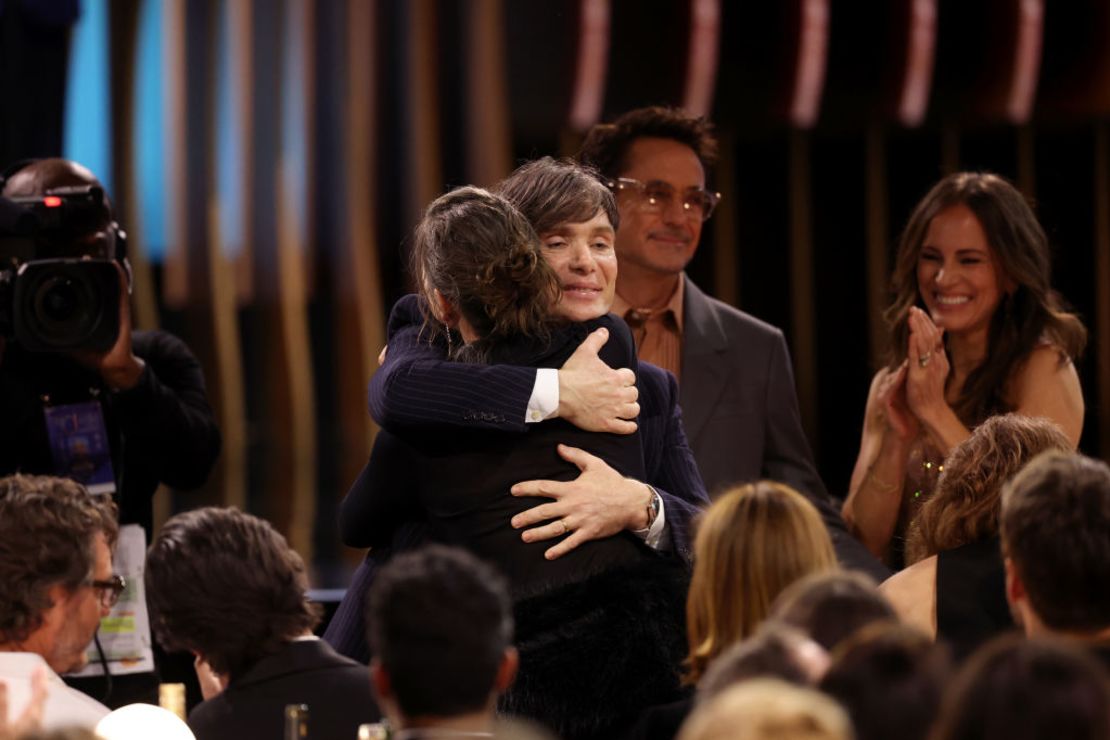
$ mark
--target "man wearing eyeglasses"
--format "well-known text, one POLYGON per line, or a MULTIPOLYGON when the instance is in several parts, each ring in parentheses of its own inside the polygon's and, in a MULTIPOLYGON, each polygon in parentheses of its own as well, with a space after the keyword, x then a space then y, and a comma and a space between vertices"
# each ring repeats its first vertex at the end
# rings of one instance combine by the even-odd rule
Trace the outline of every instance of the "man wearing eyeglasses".
POLYGON ((789 354, 781 331, 703 293, 683 272, 698 247, 703 223, 712 215, 721 195, 706 188, 706 172, 715 162, 718 147, 709 122, 674 109, 650 107, 630 111, 609 124, 596 125, 587 136, 579 158, 601 171, 616 194, 621 223, 614 241, 619 265, 613 311, 626 319, 633 331, 640 359, 670 371, 677 377, 686 433, 707 489, 712 497, 734 484, 767 478, 787 483, 808 497, 819 508, 842 562, 882 578, 889 573, 850 536, 815 469, 801 425, 789 354))
POLYGON ((9 713, 13 717, 21 715, 32 701, 36 681, 45 682, 46 689, 42 717, 44 730, 73 725, 92 728, 110 710, 86 695, 66 686, 57 674, 78 670, 87 663, 86 652, 102 618, 107 615, 125 587, 122 577, 112 574, 112 552, 118 533, 116 506, 108 496, 92 496, 82 485, 67 479, 16 475, 0 479, 0 681, 7 685, 9 713))

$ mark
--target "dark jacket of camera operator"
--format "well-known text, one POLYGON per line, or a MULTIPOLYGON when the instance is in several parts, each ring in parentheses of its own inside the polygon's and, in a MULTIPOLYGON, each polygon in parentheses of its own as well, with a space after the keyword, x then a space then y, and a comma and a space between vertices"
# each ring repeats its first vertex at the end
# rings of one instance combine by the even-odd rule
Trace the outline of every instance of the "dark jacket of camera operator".
MULTIPOLYGON (((140 523, 149 533, 152 519, 151 499, 160 482, 179 489, 197 488, 206 481, 220 450, 220 435, 207 397, 201 365, 182 341, 162 331, 132 331, 126 276, 112 245, 111 212, 105 196, 103 223, 91 232, 69 242, 53 254, 36 254, 35 258, 80 257, 115 261, 119 282, 119 330, 113 345, 102 351, 85 349, 66 352, 27 351, 16 339, 0 337, 0 476, 15 472, 67 475, 59 468, 59 447, 64 450, 70 463, 86 449, 110 459, 112 484, 119 505, 121 523, 140 523)), ((48 195, 56 189, 100 184, 88 170, 65 159, 36 160, 9 177, 2 188, 4 197, 48 195)))

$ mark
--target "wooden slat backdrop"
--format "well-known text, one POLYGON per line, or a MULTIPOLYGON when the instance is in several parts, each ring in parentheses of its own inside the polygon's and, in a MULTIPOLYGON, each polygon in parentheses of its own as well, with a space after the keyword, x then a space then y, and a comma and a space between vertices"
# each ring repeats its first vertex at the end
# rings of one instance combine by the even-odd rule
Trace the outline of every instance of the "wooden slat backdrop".
POLYGON ((504 30, 504 9, 502 0, 471 0, 466 7, 468 50, 466 62, 466 74, 469 104, 465 113, 467 120, 467 169, 469 181, 474 184, 489 187, 512 171, 512 140, 509 121, 504 30))
POLYGON ((867 279, 867 318, 870 362, 873 367, 879 366, 886 343, 887 328, 882 314, 889 302, 889 217, 886 133, 883 124, 873 123, 867 130, 865 146, 866 152, 865 175, 867 279))
MULTIPOLYGON (((276 258, 280 308, 281 344, 288 382, 289 435, 292 499, 289 524, 290 542, 305 558, 311 559, 316 507, 317 462, 316 455, 316 405, 311 350, 313 346, 307 324, 307 293, 305 279, 305 232, 306 208, 299 192, 306 191, 305 170, 299 167, 295 143, 284 137, 280 141, 274 179, 277 227, 276 258)), ((306 93, 312 78, 310 73, 300 78, 300 88, 296 84, 298 67, 311 72, 313 12, 306 0, 284 0, 285 21, 281 45, 283 88, 294 104, 281 106, 283 129, 310 130, 306 122, 314 109, 304 103, 312 97, 306 93)))
POLYGON ((366 410, 366 385, 377 365, 376 358, 384 342, 384 309, 377 257, 375 155, 378 144, 374 99, 376 88, 375 77, 378 73, 374 42, 376 30, 375 5, 361 0, 345 0, 346 30, 346 87, 343 92, 345 108, 342 131, 341 161, 331 163, 336 171, 342 173, 342 188, 336 195, 342 202, 341 243, 335 245, 332 272, 336 288, 334 310, 337 398, 340 432, 339 481, 350 484, 367 460, 375 428, 366 410))
POLYGON ((1102 407, 1088 403, 1087 413, 1097 413, 1101 455, 1104 460, 1110 460, 1110 403, 1110 204, 1110 128, 1105 121, 1097 125, 1095 135, 1094 180, 1095 205, 1094 218, 1095 263, 1093 272, 1095 303, 1096 308, 1090 339, 1095 350, 1095 361, 1097 384, 1097 397, 1102 407))
POLYGON ((166 193, 166 246, 163 276, 163 300, 170 308, 183 309, 188 303, 188 277, 186 263, 186 250, 188 238, 186 193, 187 185, 187 144, 189 133, 186 123, 186 11, 184 3, 168 2, 162 4, 163 28, 164 98, 163 102, 166 193))
MULTIPOLYGON (((254 3, 250 0, 222 0, 228 50, 227 57, 230 68, 219 72, 228 76, 231 88, 230 101, 233 110, 227 112, 232 121, 232 136, 238 161, 234 162, 236 202, 244 207, 250 203, 254 187, 254 150, 251 144, 255 123, 254 100, 255 96, 254 35, 254 3)), ((241 233, 227 236, 236 240, 231 266, 238 306, 251 303, 254 290, 254 273, 252 266, 254 247, 254 224, 249 212, 244 212, 239 219, 241 233)), ((224 254, 230 254, 230 244, 222 242, 224 254)), ((262 6, 261 13, 271 12, 262 6)))

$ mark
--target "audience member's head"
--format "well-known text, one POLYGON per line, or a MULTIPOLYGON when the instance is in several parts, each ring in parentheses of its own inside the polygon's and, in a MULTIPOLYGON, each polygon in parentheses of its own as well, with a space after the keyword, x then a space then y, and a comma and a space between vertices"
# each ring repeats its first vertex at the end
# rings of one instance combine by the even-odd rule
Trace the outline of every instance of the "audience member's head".
POLYGON ((303 560, 268 522, 233 508, 207 507, 178 514, 167 521, 149 549, 144 577, 153 631, 166 650, 185 650, 200 656, 217 675, 232 680, 260 660, 279 651, 287 642, 310 633, 319 620, 319 610, 307 597, 307 578, 303 560))
POLYGON ((697 696, 699 702, 707 701, 735 684, 756 678, 776 678, 799 686, 813 686, 820 680, 829 665, 829 656, 823 648, 797 629, 774 622, 765 622, 753 636, 729 648, 710 663, 698 685, 697 696))
POLYGON ((109 497, 91 495, 83 486, 68 479, 17 475, 0 479, 0 652, 27 652, 39 654, 56 673, 80 669, 87 661, 85 652, 103 618, 119 596, 124 582, 112 575, 112 552, 118 533, 116 507, 109 497))
POLYGON ((687 681, 697 683, 709 662, 728 647, 751 635, 768 614, 772 603, 782 590, 800 578, 813 573, 835 569, 836 561, 830 538, 815 507, 796 491, 782 484, 764 481, 733 488, 717 499, 701 518, 694 544, 695 563, 687 604, 687 621, 689 648, 687 681))
POLYGON ((831 665, 820 685, 821 689, 841 703, 851 716, 858 740, 881 740, 894 737, 915 740, 926 738, 939 708, 944 685, 950 666, 947 650, 918 630, 895 623, 877 623, 864 628, 841 643, 833 653, 831 665))
POLYGON ((1070 451, 1073 447, 1063 431, 1050 420, 1011 414, 991 416, 976 428, 969 438, 952 449, 946 460, 933 495, 922 506, 909 530, 906 548, 906 563, 913 563, 940 552, 998 536, 1001 491, 1004 484, 1037 455, 1048 450, 1070 451))
POLYGON ((1044 632, 1065 633, 1079 638, 1104 639, 1110 626, 1110 542, 1110 468, 1103 462, 1074 453, 1048 452, 1036 458, 1005 487, 1002 496, 1002 545, 1006 559, 1007 597, 1028 635, 1044 632))
POLYGON ((490 343, 504 337, 544 335, 560 293, 558 278, 553 269, 541 257, 539 239, 526 218, 505 198, 480 188, 465 186, 444 194, 430 204, 413 235, 410 270, 424 296, 430 327, 437 332, 442 325, 458 329, 466 343, 465 359, 483 359, 490 343))
POLYGON ((1043 737, 1058 740, 1103 740, 1110 737, 1110 683, 1102 666, 1076 646, 1044 638, 1027 639, 1011 634, 996 639, 979 650, 962 669, 945 695, 933 740, 1038 740, 1043 737))
POLYGON ((777 679, 762 678, 751 680, 730 688, 698 707, 685 722, 678 736, 678 740, 853 740, 851 724, 845 712, 836 702, 813 689, 796 686, 777 679))
POLYGON ((431 546, 395 557, 375 578, 368 597, 368 634, 372 654, 371 673, 380 704, 395 726, 406 727, 475 714, 492 715, 497 695, 507 689, 515 673, 517 657, 512 644, 513 621, 506 580, 490 566, 464 551, 440 546, 431 546))
POLYGON ((887 599, 880 593, 873 580, 863 573, 854 571, 834 571, 814 574, 801 579, 785 589, 774 602, 771 612, 773 618, 786 624, 798 628, 826 650, 831 651, 842 641, 863 627, 879 621, 897 621, 897 614, 887 599))

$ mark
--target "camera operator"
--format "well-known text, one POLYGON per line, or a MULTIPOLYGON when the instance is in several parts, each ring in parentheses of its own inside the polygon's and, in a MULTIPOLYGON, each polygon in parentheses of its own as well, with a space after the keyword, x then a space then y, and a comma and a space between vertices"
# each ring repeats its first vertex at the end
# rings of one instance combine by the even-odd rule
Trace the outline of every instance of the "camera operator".
MULTIPOLYGON (((56 206, 62 223, 29 234, 36 247, 30 259, 1 254, 0 271, 14 263, 51 268, 44 260, 79 259, 75 270, 100 268, 101 282, 107 269, 108 302, 116 298, 109 265, 114 266, 118 283, 118 333, 93 346, 50 351, 22 345, 18 331, 0 337, 0 476, 16 472, 56 475, 78 479, 92 490, 111 491, 118 503, 121 524, 138 523, 150 534, 152 516, 151 499, 160 482, 181 490, 202 486, 219 455, 220 439, 199 363, 182 341, 162 331, 132 331, 129 301, 129 277, 122 233, 113 220, 110 202, 94 175, 77 163, 58 158, 32 161, 7 174, 0 195, 24 203, 39 197, 46 206, 56 206), (63 212, 74 192, 85 194, 83 217, 66 224, 69 212, 63 212)), ((67 284, 52 310, 49 294, 38 298, 45 311, 81 311, 84 296, 97 294, 94 289, 70 291, 67 284)), ((108 331, 115 329, 113 311, 108 331)))

